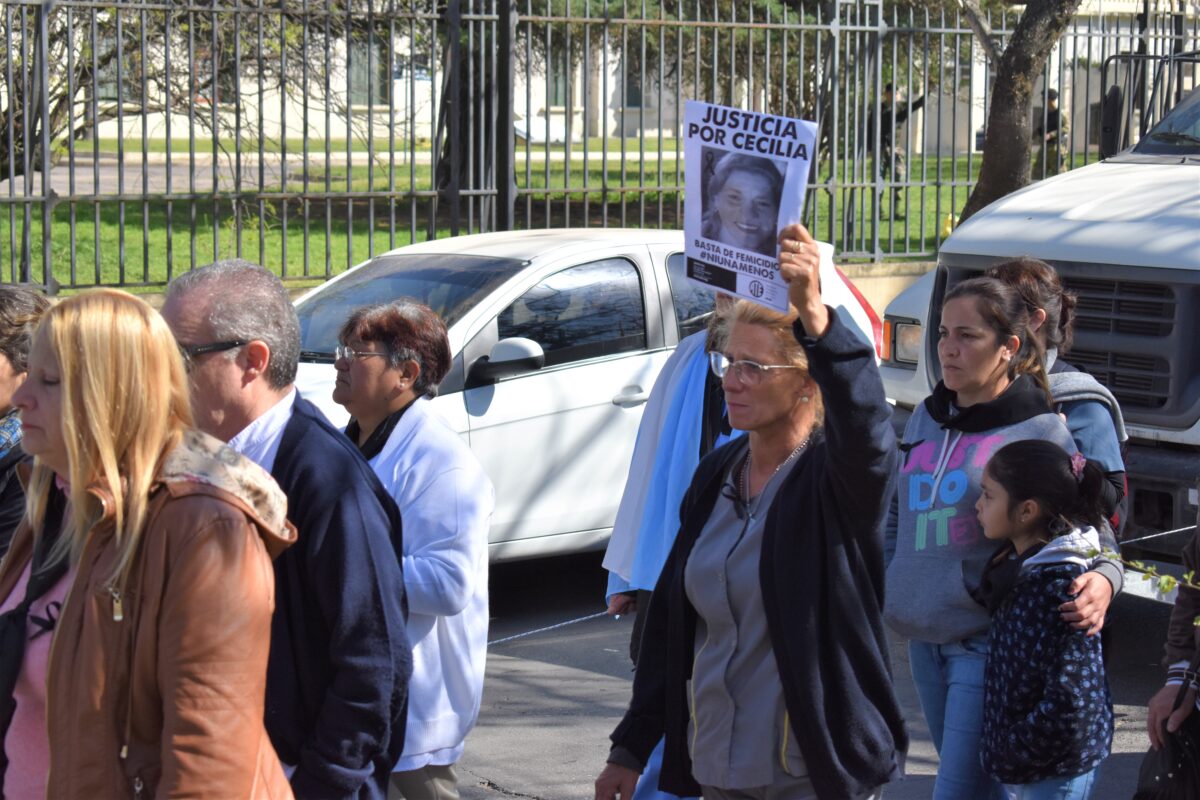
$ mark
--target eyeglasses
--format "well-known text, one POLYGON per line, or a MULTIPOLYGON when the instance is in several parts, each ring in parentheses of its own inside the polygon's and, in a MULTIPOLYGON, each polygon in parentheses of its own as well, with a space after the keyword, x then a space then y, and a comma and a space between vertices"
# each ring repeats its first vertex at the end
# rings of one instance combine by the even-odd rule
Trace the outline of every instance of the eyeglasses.
POLYGON ((345 359, 351 361, 358 359, 374 356, 381 356, 386 357, 389 353, 383 352, 355 351, 352 347, 338 345, 334 349, 335 360, 345 359))
POLYGON ((798 365, 765 365, 749 360, 730 360, 725 354, 718 352, 711 352, 709 356, 710 368, 715 376, 723 380, 731 370, 741 383, 748 385, 757 385, 761 383, 764 377, 770 370, 801 369, 798 365))
POLYGON ((184 358, 185 366, 190 369, 194 360, 200 356, 211 353, 227 351, 248 344, 247 340, 231 340, 206 344, 195 344, 191 345, 179 344, 179 348, 184 358))

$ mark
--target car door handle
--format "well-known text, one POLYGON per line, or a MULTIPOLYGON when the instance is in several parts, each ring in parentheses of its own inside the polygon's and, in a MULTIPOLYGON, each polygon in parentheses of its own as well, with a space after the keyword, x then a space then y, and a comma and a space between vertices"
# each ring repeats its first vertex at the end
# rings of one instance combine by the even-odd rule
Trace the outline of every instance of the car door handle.
POLYGON ((650 394, 645 391, 639 386, 630 386, 624 388, 621 392, 612 398, 612 404, 622 407, 628 408, 640 405, 646 403, 650 394))

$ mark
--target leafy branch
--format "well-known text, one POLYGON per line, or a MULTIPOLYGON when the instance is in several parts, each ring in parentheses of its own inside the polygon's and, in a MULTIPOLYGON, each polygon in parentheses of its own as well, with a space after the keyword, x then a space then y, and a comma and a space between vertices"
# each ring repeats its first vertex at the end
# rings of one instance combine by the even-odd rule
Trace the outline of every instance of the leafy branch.
MULTIPOLYGON (((1177 589, 1184 588, 1200 592, 1200 585, 1194 570, 1189 570, 1180 577, 1161 574, 1155 565, 1147 565, 1144 561, 1127 559, 1111 549, 1106 549, 1102 551, 1092 550, 1087 554, 1092 558, 1102 555, 1108 559, 1120 563, 1126 567, 1141 573, 1141 580, 1155 582, 1157 591, 1162 594, 1167 594, 1177 589)), ((1200 617, 1196 617, 1195 623, 1200 627, 1200 617)))

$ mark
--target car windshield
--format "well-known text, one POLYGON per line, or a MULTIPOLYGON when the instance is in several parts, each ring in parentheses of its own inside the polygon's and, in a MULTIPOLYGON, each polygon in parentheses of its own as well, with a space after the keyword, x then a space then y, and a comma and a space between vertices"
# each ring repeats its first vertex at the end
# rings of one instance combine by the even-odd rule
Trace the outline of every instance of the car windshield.
POLYGON ((1138 143, 1133 151, 1142 154, 1167 155, 1193 155, 1200 154, 1200 90, 1195 90, 1180 103, 1147 134, 1138 143))
POLYGON ((450 327, 484 296, 517 273, 526 263, 520 260, 455 254, 382 255, 307 298, 297 306, 301 329, 302 360, 332 361, 339 330, 352 311, 362 306, 386 302, 403 297, 413 298, 430 306, 450 327))

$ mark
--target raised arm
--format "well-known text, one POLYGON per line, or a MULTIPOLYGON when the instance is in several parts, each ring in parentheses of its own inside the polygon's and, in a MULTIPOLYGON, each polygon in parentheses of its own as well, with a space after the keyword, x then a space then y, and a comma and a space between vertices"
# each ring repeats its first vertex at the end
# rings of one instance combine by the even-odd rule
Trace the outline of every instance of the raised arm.
POLYGON ((802 225, 788 226, 781 236, 780 272, 789 285, 789 299, 799 313, 794 332, 809 357, 809 373, 819 386, 824 400, 828 466, 827 476, 839 507, 860 522, 853 530, 872 536, 885 515, 897 469, 897 453, 891 415, 875 360, 874 348, 846 325, 838 314, 824 304, 819 285, 819 254, 814 241, 802 225))

